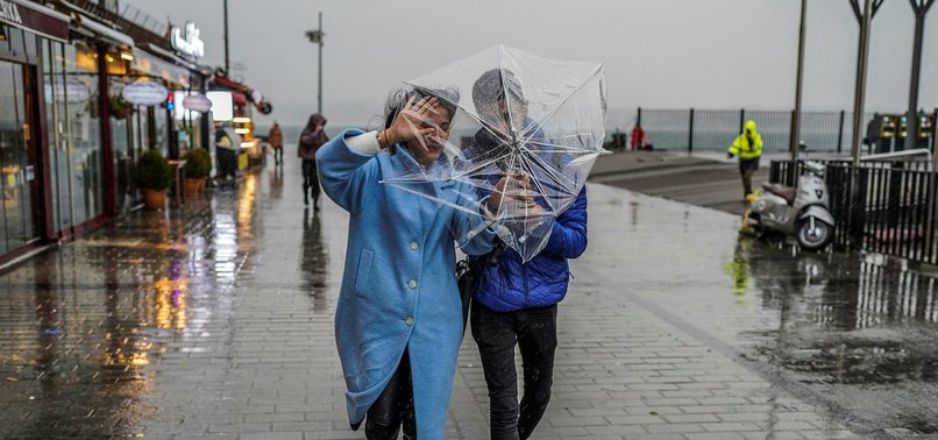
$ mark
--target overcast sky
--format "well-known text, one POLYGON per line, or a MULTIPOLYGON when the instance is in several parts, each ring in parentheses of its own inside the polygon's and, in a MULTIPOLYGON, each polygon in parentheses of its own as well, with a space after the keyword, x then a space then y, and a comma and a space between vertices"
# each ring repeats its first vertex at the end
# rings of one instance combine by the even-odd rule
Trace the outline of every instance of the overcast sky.
MULTIPOLYGON (((619 0, 593 1, 521 0, 342 0, 320 1, 284 0, 229 0, 232 60, 245 67, 238 75, 274 102, 273 117, 287 124, 301 124, 316 107, 316 50, 303 33, 316 27, 317 12, 324 12, 324 109, 332 125, 364 124, 379 114, 387 92, 402 82, 493 45, 506 44, 557 58, 605 62, 611 112, 632 112, 634 108, 737 108, 788 109, 793 107, 799 0, 619 0)), ((846 0, 809 0, 805 96, 806 110, 852 108, 858 27, 846 0)), ((868 107, 898 111, 907 105, 912 41, 912 12, 907 0, 887 0, 873 26, 868 107)), ((199 26, 206 45, 206 64, 223 65, 222 0, 124 0, 159 18, 181 24, 191 20, 199 26)), ((938 106, 938 11, 926 25, 920 102, 927 107, 938 106)))

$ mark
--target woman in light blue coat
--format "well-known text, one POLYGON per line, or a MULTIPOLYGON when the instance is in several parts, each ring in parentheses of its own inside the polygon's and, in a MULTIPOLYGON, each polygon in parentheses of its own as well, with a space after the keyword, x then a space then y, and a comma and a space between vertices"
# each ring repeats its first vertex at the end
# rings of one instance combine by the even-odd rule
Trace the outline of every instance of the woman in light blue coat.
MULTIPOLYGON (((485 226, 485 217, 466 213, 390 185, 379 183, 382 179, 411 173, 415 167, 429 167, 440 159, 455 109, 446 102, 458 102, 458 98, 437 99, 426 92, 401 92, 389 102, 386 129, 372 133, 350 128, 319 149, 316 158, 325 194, 350 213, 347 253, 335 324, 336 339, 347 388, 347 406, 350 425, 356 430, 367 416, 365 432, 368 439, 396 438, 403 417, 412 401, 416 422, 416 433, 404 419, 405 437, 416 435, 421 440, 442 439, 463 328, 461 302, 455 278, 456 260, 454 243, 458 237, 472 236, 460 248, 469 255, 483 255, 491 250, 495 232, 485 226)), ((473 206, 472 202, 457 201, 449 187, 460 183, 418 183, 418 192, 428 192, 460 206, 473 206)))

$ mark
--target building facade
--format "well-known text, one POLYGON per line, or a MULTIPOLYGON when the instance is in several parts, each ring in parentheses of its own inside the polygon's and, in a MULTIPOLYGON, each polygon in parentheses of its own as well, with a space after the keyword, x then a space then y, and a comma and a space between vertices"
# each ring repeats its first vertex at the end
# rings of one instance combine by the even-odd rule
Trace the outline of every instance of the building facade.
POLYGON ((178 29, 151 19, 141 21, 139 11, 120 9, 118 2, 0 0, 0 199, 0 267, 50 244, 76 237, 135 207, 138 197, 132 179, 134 161, 143 149, 156 149, 172 159, 187 149, 209 147, 210 118, 194 112, 174 113, 173 92, 204 93, 211 69, 197 65, 202 43, 193 24, 178 29), (124 98, 124 89, 136 83, 155 83, 169 91, 164 102, 138 106, 124 98))

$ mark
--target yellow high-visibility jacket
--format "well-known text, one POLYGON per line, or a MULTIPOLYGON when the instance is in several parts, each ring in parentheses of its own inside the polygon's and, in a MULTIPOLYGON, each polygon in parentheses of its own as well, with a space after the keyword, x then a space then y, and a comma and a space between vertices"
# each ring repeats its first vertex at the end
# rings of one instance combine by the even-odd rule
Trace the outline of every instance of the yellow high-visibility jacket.
POLYGON ((755 120, 750 120, 745 123, 745 128, 744 133, 737 137, 729 148, 729 153, 736 155, 743 159, 751 159, 760 157, 762 154, 763 140, 757 130, 757 126, 755 120), (748 141, 751 135, 752 142, 748 141))

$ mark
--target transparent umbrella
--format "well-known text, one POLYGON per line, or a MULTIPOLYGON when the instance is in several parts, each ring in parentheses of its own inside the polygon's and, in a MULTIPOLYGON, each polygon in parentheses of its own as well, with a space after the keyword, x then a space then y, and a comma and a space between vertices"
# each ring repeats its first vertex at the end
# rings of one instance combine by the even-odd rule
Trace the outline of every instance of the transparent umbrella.
POLYGON ((497 46, 448 65, 422 77, 404 83, 413 98, 432 97, 440 103, 434 111, 409 122, 429 133, 406 146, 414 165, 401 167, 394 175, 385 175, 382 182, 412 192, 481 219, 458 240, 467 240, 486 227, 493 227, 506 246, 517 251, 525 262, 537 255, 548 242, 556 219, 571 206, 582 189, 597 155, 604 154, 605 82, 603 65, 595 63, 549 59, 524 50, 497 46))

